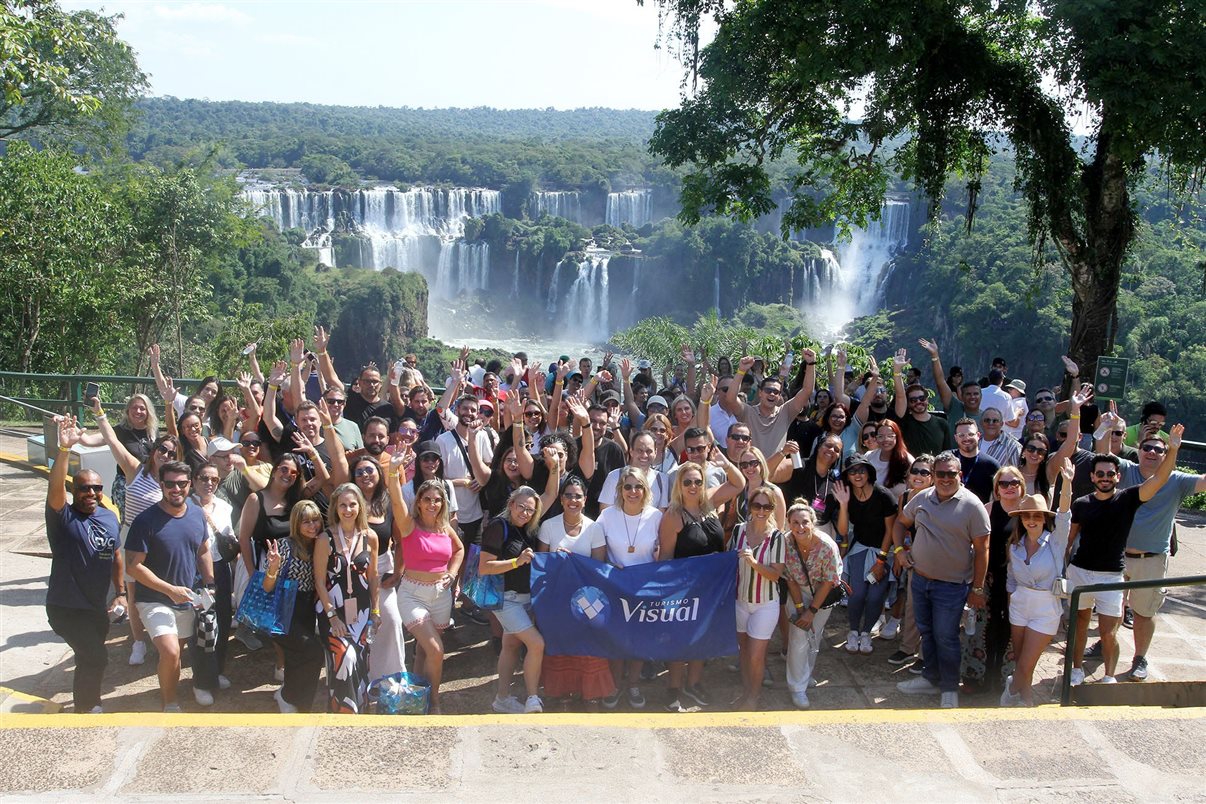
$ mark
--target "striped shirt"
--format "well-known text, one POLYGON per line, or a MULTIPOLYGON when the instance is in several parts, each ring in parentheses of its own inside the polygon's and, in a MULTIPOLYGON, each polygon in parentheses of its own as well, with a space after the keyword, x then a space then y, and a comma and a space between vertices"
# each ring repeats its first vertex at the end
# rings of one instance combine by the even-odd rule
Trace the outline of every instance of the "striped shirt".
MULTIPOLYGON (((745 562, 738 560, 738 583, 737 596, 739 601, 752 604, 778 601, 779 597, 778 583, 763 576, 745 562)), ((775 530, 765 536, 753 550, 754 559, 763 566, 770 566, 785 563, 785 545, 784 536, 781 531, 775 530)), ((747 543, 747 526, 743 524, 738 527, 733 549, 739 552, 751 546, 747 543)))
POLYGON ((124 524, 129 525, 142 513, 162 500, 162 489, 159 483, 143 466, 138 471, 134 480, 127 486, 124 513, 124 524))

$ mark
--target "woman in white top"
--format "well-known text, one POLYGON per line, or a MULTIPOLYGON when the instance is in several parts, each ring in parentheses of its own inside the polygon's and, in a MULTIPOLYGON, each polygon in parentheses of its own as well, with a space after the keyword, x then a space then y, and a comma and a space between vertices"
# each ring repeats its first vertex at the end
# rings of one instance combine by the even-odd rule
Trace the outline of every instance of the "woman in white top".
MULTIPOLYGON (((576 476, 569 476, 563 486, 560 497, 563 513, 542 522, 538 535, 540 552, 567 552, 601 561, 606 561, 607 549, 604 533, 599 529, 591 529, 594 522, 583 514, 586 498, 586 482, 576 476)), ((547 697, 567 701, 572 698, 579 698, 589 711, 598 711, 602 699, 613 694, 616 689, 608 661, 600 657, 559 655, 546 655, 542 667, 542 683, 547 697)))
MULTIPOLYGON (((662 513, 652 506, 651 491, 646 472, 636 466, 627 466, 619 470, 615 504, 603 511, 588 533, 592 543, 597 539, 596 531, 603 533, 609 563, 621 568, 657 561, 659 545, 659 529, 662 513)), ((614 660, 610 666, 618 687, 622 689, 624 678, 628 683, 628 699, 631 708, 640 709, 646 705, 639 686, 642 660, 614 660)), ((614 709, 619 703, 619 690, 602 700, 605 708, 614 709)))
POLYGON ((1002 706, 1033 705, 1032 681, 1037 661, 1057 631, 1062 611, 1062 601, 1051 591, 1055 578, 1063 575, 1071 517, 1073 467, 1069 461, 1060 469, 1063 477, 1058 513, 1051 512, 1043 495, 1028 495, 1010 515, 1016 518, 1008 547, 1009 562, 1007 588, 1010 594, 1009 615, 1016 663, 1014 673, 1007 678, 1000 702, 1002 706))

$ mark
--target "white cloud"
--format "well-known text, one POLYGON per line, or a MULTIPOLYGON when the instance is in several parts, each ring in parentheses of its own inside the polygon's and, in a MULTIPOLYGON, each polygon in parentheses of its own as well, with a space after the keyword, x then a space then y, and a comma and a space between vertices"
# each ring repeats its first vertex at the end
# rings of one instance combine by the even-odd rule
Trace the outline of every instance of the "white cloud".
POLYGON ((222 4, 195 2, 180 2, 163 5, 156 5, 153 10, 156 17, 160 19, 194 22, 211 22, 245 24, 251 21, 251 17, 242 11, 222 4))

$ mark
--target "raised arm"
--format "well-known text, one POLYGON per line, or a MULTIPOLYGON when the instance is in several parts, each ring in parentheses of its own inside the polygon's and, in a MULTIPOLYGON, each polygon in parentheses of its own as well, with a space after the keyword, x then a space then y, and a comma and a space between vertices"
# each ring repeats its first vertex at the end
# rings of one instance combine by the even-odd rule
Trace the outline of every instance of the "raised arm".
POLYGON ((622 379, 623 401, 624 406, 629 415, 634 429, 637 425, 637 421, 641 415, 641 411, 635 402, 635 398, 631 383, 632 365, 631 360, 623 358, 620 365, 622 379))
MULTIPOLYGON (((262 416, 262 409, 251 390, 252 374, 244 372, 239 375, 237 383, 242 395, 246 417, 245 421, 253 430, 262 416)), ((259 381, 263 384, 262 376, 259 381)))
POLYGON ((739 469, 715 443, 710 449, 709 462, 725 472, 726 482, 707 491, 712 506, 717 507, 734 498, 744 490, 746 483, 745 479, 739 469))
POLYGON ((934 382, 945 411, 949 407, 953 392, 946 380, 940 359, 938 346, 936 341, 920 338, 918 342, 930 355, 931 367, 934 382))
POLYGON ((95 396, 92 400, 92 409, 100 434, 126 479, 127 483, 132 482, 136 476, 141 465, 140 461, 128 451, 118 438, 101 406, 101 400, 95 396))
POLYGON ((871 376, 868 379, 865 385, 863 394, 858 407, 854 413, 854 416, 857 420, 860 426, 868 421, 871 401, 874 397, 874 391, 877 385, 880 381, 880 376, 878 364, 873 356, 869 356, 870 366, 869 372, 871 376))
POLYGON ((1069 461, 1075 453, 1080 434, 1081 407, 1093 397, 1093 388, 1091 384, 1086 383, 1081 385, 1080 389, 1073 392, 1069 400, 1069 418, 1072 423, 1068 436, 1053 455, 1048 457, 1048 481, 1053 482, 1056 474, 1064 461, 1069 461))
MULTIPOLYGON (((816 374, 816 352, 810 348, 801 349, 800 359, 804 367, 804 372, 802 384, 794 396, 787 404, 791 405, 795 416, 806 408, 815 388, 816 374)), ((784 381, 784 388, 786 393, 786 381, 784 381)))
POLYGON ((590 425, 589 415, 586 406, 581 400, 571 397, 566 400, 566 404, 582 434, 581 440, 582 444, 578 458, 578 466, 583 478, 589 482, 595 471, 595 452, 594 435, 590 425))
POLYGON ((327 446, 327 452, 331 462, 329 484, 332 489, 351 479, 349 469, 347 454, 335 428, 328 404, 324 398, 320 398, 318 409, 322 430, 327 446))
POLYGON ((492 468, 481 458, 477 435, 480 428, 480 422, 475 422, 470 427, 470 431, 466 440, 466 447, 469 460, 469 468, 474 479, 481 487, 485 487, 492 475, 492 468))
POLYGON ((286 371, 286 364, 282 361, 278 361, 273 367, 269 377, 269 383, 265 389, 264 402, 261 419, 274 440, 280 443, 284 428, 277 415, 277 396, 286 371))
POLYGON ((831 390, 835 402, 842 402, 849 410, 850 400, 846 386, 845 373, 848 357, 846 350, 843 348, 836 348, 837 366, 836 379, 833 383, 831 390))
POLYGON ((314 339, 315 349, 319 358, 319 371, 330 387, 338 387, 342 389, 346 387, 337 373, 328 352, 330 335, 322 326, 315 326, 314 331, 314 339))
POLYGON ((1175 468, 1177 453, 1182 442, 1183 434, 1185 429, 1183 424, 1178 423, 1169 429, 1169 440, 1168 449, 1156 473, 1145 481, 1139 488, 1139 498, 1145 502, 1150 501, 1165 484, 1175 468))
POLYGON ((251 378, 264 385, 265 379, 258 362, 257 353, 258 343, 252 342, 245 347, 245 352, 248 358, 251 378))
POLYGON ((53 463, 49 477, 47 496, 47 507, 57 512, 62 510, 67 504, 65 485, 69 463, 70 448, 79 442, 80 431, 72 417, 65 416, 58 419, 58 454, 53 463))
POLYGON ((741 396, 740 391, 743 377, 750 371, 756 359, 751 356, 745 356, 740 359, 738 368, 726 394, 720 397, 720 401, 722 408, 731 415, 740 420, 746 405, 741 396))
POLYGON ((895 353, 893 360, 893 378, 894 410, 898 419, 903 419, 907 412, 908 408, 904 383, 904 373, 907 360, 907 351, 902 348, 895 353))
POLYGON ((290 382, 282 390, 282 396, 285 409, 291 413, 295 412, 304 398, 305 382, 302 373, 302 367, 305 363, 305 350, 304 341, 299 338, 290 341, 289 360, 290 382))
POLYGON ((170 379, 164 376, 161 366, 161 351, 158 343, 149 345, 147 352, 149 358, 150 368, 160 394, 170 404, 174 404, 176 390, 172 387, 170 379))
POLYGON ((394 521, 402 538, 406 538, 413 530, 415 524, 405 500, 402 490, 402 479, 405 475, 408 446, 390 457, 387 472, 387 490, 389 494, 394 521))
POLYGON ((560 488, 561 477, 565 469, 561 462, 561 455, 548 449, 544 455, 546 467, 548 468, 548 476, 543 493, 539 496, 543 511, 548 511, 556 501, 560 488))

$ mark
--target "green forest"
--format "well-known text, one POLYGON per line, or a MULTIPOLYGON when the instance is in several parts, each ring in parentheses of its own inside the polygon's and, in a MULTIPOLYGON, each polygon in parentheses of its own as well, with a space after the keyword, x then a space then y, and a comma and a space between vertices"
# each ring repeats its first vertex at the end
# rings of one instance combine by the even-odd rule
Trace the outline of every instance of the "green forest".
MULTIPOLYGON (((235 177, 242 170, 297 170, 312 185, 347 187, 376 182, 485 186, 519 200, 535 189, 579 189, 596 193, 635 185, 692 191, 685 167, 670 168, 648 150, 657 115, 633 110, 388 109, 148 98, 136 63, 99 16, 89 13, 90 28, 70 29, 71 14, 53 24, 79 35, 80 58, 105 58, 111 85, 77 86, 71 73, 6 71, 0 131, 0 343, 4 370, 53 373, 141 373, 147 344, 163 343, 165 368, 176 376, 233 375, 245 343, 258 340, 261 363, 284 355, 286 341, 321 325, 335 328, 331 350, 340 366, 396 358, 403 349, 419 352, 424 372, 440 377, 449 349, 427 338, 428 287, 420 274, 322 267, 297 230, 283 232, 250 216, 235 177), (92 98, 96 104, 59 102, 71 97, 92 98)), ((1032 217, 1008 148, 987 157, 975 185, 975 215, 969 226, 967 183, 951 184, 917 242, 899 257, 887 282, 884 309, 849 326, 848 342, 882 359, 902 344, 920 358, 919 336, 937 339, 944 361, 979 377, 994 354, 1008 355, 1012 372, 1039 386, 1060 380, 1059 356, 1068 349, 1072 286, 1051 242, 1032 239, 1032 217)), ((810 321, 796 306, 801 270, 818 245, 788 241, 735 215, 686 215, 638 228, 586 228, 557 218, 532 219, 522 204, 504 204, 504 214, 470 224, 465 235, 548 267, 583 249, 590 239, 623 253, 639 252, 652 274, 674 293, 657 323, 614 340, 655 355, 675 336, 740 345, 731 335, 744 326, 770 339, 810 333, 810 321), (722 318, 710 317, 713 269, 723 265, 722 318)), ((1164 400, 1197 440, 1206 434, 1206 238, 1200 194, 1175 193, 1157 163, 1130 186, 1138 234, 1123 267, 1114 330, 1115 354, 1133 359, 1125 416, 1149 399, 1164 400)), ((771 196, 788 198, 791 148, 768 167, 771 196)), ((505 298, 474 299, 487 315, 506 316, 505 298)), ((908 193, 912 184, 892 174, 883 187, 908 193)))

